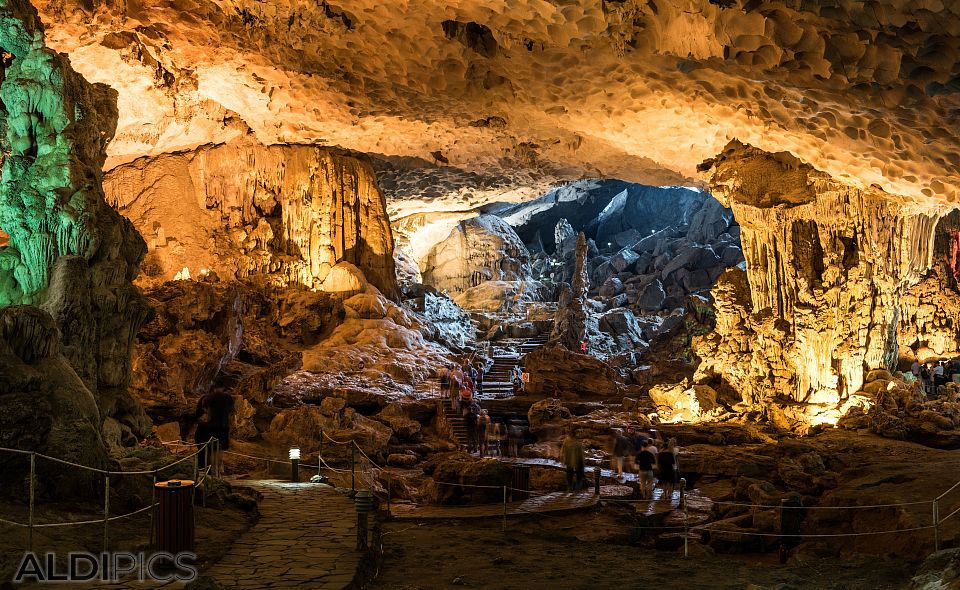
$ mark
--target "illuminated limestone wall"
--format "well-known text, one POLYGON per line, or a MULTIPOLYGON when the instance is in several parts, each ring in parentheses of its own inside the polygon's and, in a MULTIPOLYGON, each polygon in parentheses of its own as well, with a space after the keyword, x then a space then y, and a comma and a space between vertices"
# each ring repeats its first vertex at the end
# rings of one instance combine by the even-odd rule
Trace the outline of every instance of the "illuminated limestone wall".
POLYGON ((264 276, 277 286, 293 284, 320 289, 334 265, 344 260, 359 267, 371 283, 389 296, 396 291, 392 235, 383 194, 377 185, 373 169, 365 159, 323 147, 296 145, 265 146, 254 142, 236 142, 189 151, 142 158, 108 172, 104 187, 110 202, 136 225, 148 242, 149 252, 143 274, 156 281, 172 280, 186 268, 194 279, 203 271, 213 271, 226 280, 264 276))
MULTIPOLYGON (((3 72, 0 87, 0 225, 5 235, 0 252, 0 446, 29 449, 94 466, 103 465, 105 446, 147 435, 151 425, 139 405, 128 394, 131 348, 134 335, 152 311, 133 282, 147 247, 131 224, 105 203, 101 185, 101 171, 117 119, 116 93, 103 84, 91 84, 73 70, 67 57, 44 46, 44 34, 36 12, 29 2, 0 1, 0 58, 3 72)), ((84 494, 85 476, 76 476, 72 483, 61 481, 63 470, 59 467, 39 477, 50 481, 52 493, 67 493, 68 487, 84 494)), ((14 466, 3 464, 0 471, 15 481, 14 466)))
POLYGON ((722 154, 710 162, 714 195, 731 206, 741 229, 741 239, 747 271, 727 270, 713 290, 717 309, 717 329, 698 342, 697 351, 702 360, 696 378, 703 382, 720 379, 725 385, 738 391, 748 405, 763 405, 772 400, 807 403, 802 412, 815 422, 836 420, 835 408, 861 387, 867 369, 894 366, 898 355, 897 332, 902 296, 931 265, 938 211, 922 211, 878 190, 861 190, 839 182, 786 154, 771 154, 733 141, 722 154))

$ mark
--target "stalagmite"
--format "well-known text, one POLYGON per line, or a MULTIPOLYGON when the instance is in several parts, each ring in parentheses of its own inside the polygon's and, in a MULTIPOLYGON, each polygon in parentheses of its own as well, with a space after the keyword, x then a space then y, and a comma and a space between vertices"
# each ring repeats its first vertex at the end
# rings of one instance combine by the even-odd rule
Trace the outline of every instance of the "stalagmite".
POLYGON ((589 278, 586 266, 587 252, 587 243, 584 233, 580 232, 577 241, 576 248, 575 269, 571 287, 567 290, 562 291, 559 304, 560 308, 557 313, 553 330, 549 340, 551 344, 562 346, 572 351, 580 352, 582 344, 586 342, 586 311, 585 307, 587 295, 589 288, 589 278))

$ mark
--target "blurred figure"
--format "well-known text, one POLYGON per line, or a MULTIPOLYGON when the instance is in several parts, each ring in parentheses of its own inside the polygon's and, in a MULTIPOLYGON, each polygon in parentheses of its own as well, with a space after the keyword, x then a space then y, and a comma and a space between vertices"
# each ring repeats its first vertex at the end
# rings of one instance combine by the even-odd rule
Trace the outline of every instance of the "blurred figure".
POLYGON ((663 488, 664 492, 664 497, 668 500, 672 499, 672 496, 679 479, 677 456, 679 449, 676 444, 676 438, 671 438, 667 444, 667 448, 661 451, 657 455, 657 464, 659 472, 659 481, 663 488))
MULTIPOLYGON (((230 430, 231 418, 234 411, 234 397, 224 392, 217 392, 205 395, 199 400, 194 419, 199 420, 194 438, 196 444, 201 445, 207 443, 212 437, 218 440, 217 451, 210 455, 214 474, 222 473, 222 453, 230 448, 230 430)), ((198 458, 202 462, 205 454, 201 453, 198 458)), ((209 447, 212 453, 214 447, 209 447)), ((205 463, 199 467, 206 467, 205 463)))
POLYGON ((572 429, 568 429, 561 448, 561 457, 566 470, 566 477, 568 492, 575 492, 581 490, 585 479, 584 452, 582 444, 574 435, 572 429))
POLYGON ((616 470, 618 480, 623 480, 624 475, 623 472, 624 461, 628 454, 630 447, 630 441, 625 437, 620 429, 614 429, 612 432, 612 443, 611 468, 616 470))
POLYGON ((477 420, 476 429, 477 430, 476 435, 478 442, 480 457, 484 457, 487 453, 488 449, 488 431, 491 426, 490 418, 487 410, 482 409, 477 420))
POLYGON ((636 457, 636 462, 638 469, 638 477, 641 499, 647 500, 652 498, 654 482, 654 466, 657 460, 656 448, 652 446, 652 440, 646 439, 641 443, 641 447, 636 457))

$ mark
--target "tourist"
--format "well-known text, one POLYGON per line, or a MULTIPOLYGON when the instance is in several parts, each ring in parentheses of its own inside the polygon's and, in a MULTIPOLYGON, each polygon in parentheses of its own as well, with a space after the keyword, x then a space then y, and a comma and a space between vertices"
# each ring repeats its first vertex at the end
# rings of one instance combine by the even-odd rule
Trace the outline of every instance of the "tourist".
POLYGON ((636 462, 638 470, 638 477, 641 499, 647 500, 652 498, 652 494, 654 481, 654 466, 656 462, 656 452, 651 439, 644 439, 641 443, 640 449, 636 456, 636 462))
POLYGON ((201 445, 207 443, 213 438, 217 438, 218 444, 210 448, 210 450, 217 449, 212 455, 202 453, 197 459, 210 455, 214 474, 222 473, 222 453, 230 448, 230 425, 235 403, 233 396, 223 392, 216 392, 204 396, 199 400, 194 419, 199 421, 194 439, 196 444, 201 445))
POLYGON ((921 365, 918 360, 914 360, 911 366, 911 372, 915 380, 919 381, 921 378, 921 365))
POLYGON ((630 450, 630 441, 625 437, 620 429, 614 429, 612 432, 613 445, 612 443, 612 463, 611 468, 616 470, 617 479, 622 481, 624 477, 623 471, 624 461, 630 450))
POLYGON ((491 456, 495 455, 500 456, 499 442, 500 438, 500 424, 492 419, 488 419, 487 428, 485 435, 487 449, 491 456))
POLYGON ((636 467, 635 458, 637 454, 639 454, 642 444, 647 438, 645 435, 641 436, 634 426, 629 426, 627 430, 627 437, 630 443, 627 459, 629 472, 633 473, 636 467))
POLYGON ((521 424, 517 420, 512 420, 508 430, 509 444, 509 454, 513 457, 519 457, 519 450, 522 445, 522 443, 524 436, 524 430, 521 424))
POLYGON ((474 380, 476 385, 476 389, 478 396, 481 396, 483 392, 483 388, 484 372, 482 365, 478 362, 475 368, 475 376, 474 380))
POLYGON ((468 452, 472 453, 478 450, 477 431, 477 425, 479 417, 478 405, 474 403, 469 405, 465 415, 465 423, 467 431, 468 445, 468 452))
POLYGON ((933 395, 937 396, 939 392, 939 387, 945 383, 944 370, 943 361, 939 361, 936 365, 933 370, 933 395))
POLYGON ((498 422, 497 424, 500 429, 499 433, 498 448, 499 456, 503 457, 509 452, 508 445, 508 430, 507 425, 504 421, 503 423, 498 422))
POLYGON ((466 416, 473 401, 473 391, 468 379, 466 377, 464 381, 461 385, 459 391, 459 402, 462 416, 466 416))
POLYGON ((566 470, 566 479, 568 492, 575 492, 581 489, 585 480, 584 453, 583 447, 580 441, 574 436, 572 428, 569 428, 562 444, 561 451, 561 457, 566 470))
POLYGON ((487 433, 491 423, 487 410, 481 409, 477 420, 476 427, 477 431, 476 435, 478 442, 480 458, 486 456, 488 448, 488 438, 487 433))
POLYGON ((445 366, 440 368, 439 373, 439 378, 440 388, 441 392, 445 392, 449 386, 449 382, 450 376, 448 367, 445 366))
POLYGON ((680 450, 676 445, 676 438, 671 438, 667 444, 667 448, 657 454, 657 462, 659 474, 659 482, 663 487, 665 499, 671 500, 676 485, 679 477, 678 473, 677 454, 680 450))

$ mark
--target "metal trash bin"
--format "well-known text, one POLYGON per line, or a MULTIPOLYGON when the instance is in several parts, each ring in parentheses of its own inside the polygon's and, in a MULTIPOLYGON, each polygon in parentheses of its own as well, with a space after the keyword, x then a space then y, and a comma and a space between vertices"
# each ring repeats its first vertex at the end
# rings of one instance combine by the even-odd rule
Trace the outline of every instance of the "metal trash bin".
POLYGON ((530 495, 530 465, 514 464, 513 469, 512 492, 511 497, 513 501, 520 501, 528 499, 530 495))
POLYGON ((191 480, 169 480, 155 484, 155 496, 158 504, 157 531, 157 551, 175 554, 182 552, 193 552, 195 547, 195 529, 193 505, 195 482, 191 480))

